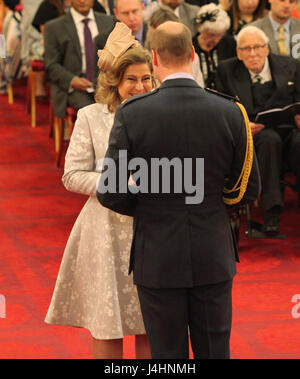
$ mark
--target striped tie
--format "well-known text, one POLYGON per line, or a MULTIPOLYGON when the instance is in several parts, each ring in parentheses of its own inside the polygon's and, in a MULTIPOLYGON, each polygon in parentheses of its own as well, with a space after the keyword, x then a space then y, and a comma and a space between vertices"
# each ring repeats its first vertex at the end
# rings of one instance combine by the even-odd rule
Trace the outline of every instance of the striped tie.
POLYGON ((253 81, 255 83, 261 83, 262 79, 261 75, 258 74, 254 76, 253 81))

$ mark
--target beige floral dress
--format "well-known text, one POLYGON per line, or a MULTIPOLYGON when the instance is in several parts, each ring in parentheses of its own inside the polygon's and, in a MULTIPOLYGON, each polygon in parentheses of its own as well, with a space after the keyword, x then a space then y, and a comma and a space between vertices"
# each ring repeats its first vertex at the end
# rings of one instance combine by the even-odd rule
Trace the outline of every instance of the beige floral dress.
POLYGON ((107 148, 109 135, 113 122, 114 115, 108 112, 107 106, 102 104, 93 104, 79 110, 77 119, 66 156, 65 169, 63 177, 63 183, 68 190, 89 196, 73 227, 65 249, 55 288, 45 322, 49 324, 56 324, 83 327, 89 330, 95 339, 112 339, 121 338, 126 335, 145 334, 143 322, 136 290, 132 280, 132 275, 128 276, 129 256, 132 237, 132 218, 115 213, 101 206, 96 197, 96 189, 99 173, 95 171, 99 159, 103 158, 107 148))

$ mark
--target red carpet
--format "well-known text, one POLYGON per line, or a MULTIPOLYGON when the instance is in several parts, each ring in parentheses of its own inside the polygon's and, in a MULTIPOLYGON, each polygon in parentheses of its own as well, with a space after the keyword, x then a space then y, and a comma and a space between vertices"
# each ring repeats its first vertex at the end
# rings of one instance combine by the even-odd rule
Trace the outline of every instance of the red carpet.
MULTIPOLYGON (((84 197, 66 191, 61 182, 62 169, 55 168, 53 140, 48 137, 48 107, 44 104, 38 104, 38 127, 30 128, 30 118, 25 112, 25 93, 24 82, 15 86, 15 101, 13 105, 8 105, 6 96, 0 95, 0 276, 0 315, 7 318, 0 318, 0 358, 92 358, 89 331, 67 327, 45 325, 43 321, 49 304, 64 248, 68 235, 80 209, 85 201, 84 197)), ((300 358, 300 318, 292 318, 292 297, 300 292, 300 211, 296 207, 296 195, 287 189, 286 198, 286 209, 282 219, 282 232, 288 235, 287 240, 248 240, 242 235, 240 243, 240 254, 241 262, 238 266, 238 274, 234 282, 233 299, 233 326, 231 344, 232 358, 300 358)), ((125 338, 125 358, 134 358, 133 338, 125 338)))

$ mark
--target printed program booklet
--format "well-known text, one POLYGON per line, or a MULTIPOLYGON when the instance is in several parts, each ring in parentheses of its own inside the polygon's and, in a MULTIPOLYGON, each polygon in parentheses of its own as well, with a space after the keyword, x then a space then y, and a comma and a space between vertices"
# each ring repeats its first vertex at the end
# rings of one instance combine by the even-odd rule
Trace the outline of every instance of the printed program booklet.
POLYGON ((257 114, 254 122, 257 123, 263 124, 267 126, 288 125, 292 126, 295 125, 294 118, 295 115, 300 114, 300 101, 295 103, 291 104, 282 108, 276 108, 261 112, 257 114))

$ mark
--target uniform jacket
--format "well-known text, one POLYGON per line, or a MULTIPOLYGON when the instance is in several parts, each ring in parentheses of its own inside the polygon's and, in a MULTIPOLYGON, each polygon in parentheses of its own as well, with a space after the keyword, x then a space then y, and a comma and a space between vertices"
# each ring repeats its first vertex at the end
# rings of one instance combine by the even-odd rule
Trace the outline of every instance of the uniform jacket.
MULTIPOLYGON (((151 158, 181 159, 190 158, 196 168, 196 158, 204 158, 204 200, 198 204, 186 204, 188 188, 183 184, 184 191, 176 194, 174 176, 170 175, 170 193, 163 193, 160 187, 159 193, 141 193, 135 195, 128 191, 124 193, 103 193, 104 175, 101 176, 98 198, 103 205, 117 212, 134 216, 134 234, 131 252, 130 271, 133 267, 135 283, 149 288, 183 288, 229 280, 235 275, 237 254, 236 248, 231 231, 228 214, 222 196, 225 183, 230 186, 238 179, 244 159, 246 138, 244 121, 239 108, 234 102, 206 91, 200 87, 192 79, 181 79, 165 80, 160 87, 151 93, 131 98, 118 108, 110 137, 107 156, 115 161, 118 175, 121 162, 119 155, 120 150, 127 150, 129 159, 136 157, 143 158, 151 168, 151 158)), ((255 161, 249 186, 244 201, 252 201, 257 198, 260 184, 256 161, 255 161)), ((192 168, 193 183, 199 174, 192 168)), ((149 172, 149 190, 154 181, 149 172)), ((183 164, 183 173, 189 171, 183 164)), ((161 184, 163 173, 158 180, 161 184)))

